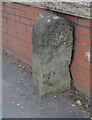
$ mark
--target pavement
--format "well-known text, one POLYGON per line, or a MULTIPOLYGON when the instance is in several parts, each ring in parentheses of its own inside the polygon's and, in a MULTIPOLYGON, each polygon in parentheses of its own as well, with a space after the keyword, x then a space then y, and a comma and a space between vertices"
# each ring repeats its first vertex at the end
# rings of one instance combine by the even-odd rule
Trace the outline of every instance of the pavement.
POLYGON ((89 118, 89 116, 87 112, 82 109, 82 108, 75 105, 76 106, 72 106, 72 104, 75 104, 73 100, 67 95, 65 95, 58 93, 53 94, 45 96, 41 98, 39 98, 37 90, 33 83, 33 81, 31 77, 24 71, 19 70, 16 65, 9 60, 8 59, 7 57, 3 57, 2 62, 2 117, 5 118, 89 118))

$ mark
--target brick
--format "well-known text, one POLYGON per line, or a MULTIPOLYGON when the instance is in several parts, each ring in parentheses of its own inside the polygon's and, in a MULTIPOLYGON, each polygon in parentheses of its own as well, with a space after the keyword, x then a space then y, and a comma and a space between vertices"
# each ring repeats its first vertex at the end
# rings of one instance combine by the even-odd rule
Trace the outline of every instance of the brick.
POLYGON ((25 31, 27 30, 23 30, 23 35, 29 37, 33 36, 32 35, 32 33, 30 32, 25 31))
POLYGON ((85 19, 79 18, 79 24, 82 25, 90 27, 91 25, 91 21, 87 19, 85 19))
POLYGON ((20 46, 20 50, 21 50, 23 55, 25 55, 28 59, 28 55, 30 57, 31 54, 32 56, 32 51, 24 47, 20 46))
POLYGON ((17 44, 22 45, 23 42, 21 40, 17 39, 15 40, 17 44))
POLYGON ((31 37, 28 37, 27 40, 28 43, 32 44, 32 40, 31 37))
POLYGON ((15 24, 16 22, 11 20, 7 20, 7 23, 11 25, 15 26, 15 24))
POLYGON ((7 22, 6 18, 2 18, 2 22, 5 23, 7 22))
POLYGON ((25 15, 23 11, 15 10, 15 14, 21 16, 23 16, 24 18, 25 15))
MULTIPOLYGON (((24 55, 26 59, 31 60, 32 58, 32 51, 28 51, 30 52, 23 52, 23 57, 24 55)), ((27 48, 26 50, 28 50, 27 48)))
POLYGON ((92 80, 91 78, 89 78, 87 79, 87 80, 90 85, 92 80))
POLYGON ((0 17, 0 28, 2 25, 2 17, 0 17))
POLYGON ((90 70, 90 77, 92 80, 92 70, 90 70))
POLYGON ((80 58, 88 61, 88 57, 85 52, 78 51, 78 57, 80 58))
POLYGON ((30 12, 30 6, 25 5, 21 4, 18 4, 18 9, 23 11, 30 12))
POLYGON ((31 62, 30 60, 29 65, 32 66, 32 61, 31 62))
POLYGON ((88 84, 81 81, 78 81, 79 87, 83 88, 85 90, 90 91, 90 85, 88 85, 88 84))
POLYGON ((6 28, 12 31, 11 27, 13 27, 11 25, 7 24, 6 24, 5 28, 6 28))
POLYGON ((37 8, 33 7, 31 7, 31 12, 34 13, 38 14, 42 13, 42 9, 37 8))
POLYGON ((90 42, 92 39, 85 37, 80 35, 79 37, 79 41, 82 43, 89 45, 90 45, 90 42))
POLYGON ((92 38, 92 26, 90 29, 90 38, 92 38))
POLYGON ((2 5, 2 11, 6 10, 5 9, 4 5, 3 7, 2 5))
POLYGON ((2 38, 7 38, 8 35, 6 33, 2 33, 2 38))
POLYGON ((8 54, 13 55, 13 51, 8 49, 6 46, 3 46, 3 48, 8 54))
POLYGON ((73 77, 73 83, 76 84, 77 83, 77 79, 73 77))
POLYGON ((14 9, 7 7, 6 10, 9 14, 10 13, 14 14, 14 9))
POLYGON ((33 27, 34 21, 31 21, 32 26, 31 24, 32 28, 33 27))
POLYGON ((15 31, 15 33, 18 32, 18 33, 22 33, 23 30, 20 29, 14 26, 11 26, 10 29, 11 30, 15 31))
POLYGON ((74 47, 82 51, 87 52, 88 52, 89 48, 89 47, 81 43, 76 42, 74 46, 76 46, 74 47))
POLYGON ((9 44, 7 44, 8 40, 4 38, 2 42, 2 46, 5 46, 6 48, 10 48, 9 44))
POLYGON ((26 37, 22 35, 17 33, 17 38, 22 39, 20 40, 26 41, 27 38, 26 37))
POLYGON ((2 11, 0 11, 0 22, 2 22, 2 11))
POLYGON ((9 2, 7 2, 3 4, 6 6, 9 6, 9 2))
POLYGON ((10 14, 4 12, 3 11, 2 16, 6 18, 10 18, 10 14))
POLYGON ((92 56, 92 48, 90 48, 90 53, 92 56))
POLYGON ((19 17, 14 15, 10 15, 10 18, 15 21, 18 21, 19 23, 19 17))
POLYGON ((74 23, 78 23, 78 18, 73 16, 66 15, 65 18, 74 23))
POLYGON ((14 50, 15 51, 16 46, 17 48, 17 43, 11 41, 10 44, 10 49, 14 50))
POLYGON ((5 48, 11 49, 11 47, 8 40, 7 39, 3 39, 3 46, 7 47, 5 48), (8 43, 8 44, 7 45, 7 43, 8 43))
POLYGON ((90 60, 90 69, 92 72, 92 60, 90 60))
POLYGON ((3 32, 7 33, 7 29, 3 27, 2 30, 3 32))
POLYGON ((18 34, 20 34, 24 36, 23 31, 25 31, 16 27, 15 30, 18 34))
MULTIPOLYGON (((6 27, 7 24, 6 23, 2 23, 2 27, 6 27)), ((1 26, 0 25, 0 27, 1 27, 1 26)))
POLYGON ((0 13, 2 10, 2 6, 0 6, 0 13))
POLYGON ((8 34, 13 36, 16 37, 16 33, 13 31, 8 30, 8 34))
POLYGON ((79 41, 78 40, 78 33, 74 33, 74 36, 75 40, 79 41))
POLYGON ((91 29, 82 27, 78 26, 75 26, 75 32, 77 32, 84 35, 89 36, 90 36, 90 30, 91 29))
POLYGON ((73 57, 77 57, 77 50, 74 50, 73 53, 73 57))
POLYGON ((76 87, 77 85, 77 79, 73 78, 73 87, 76 87))
POLYGON ((2 34, 3 32, 1 27, 0 30, 1 28, 0 35, 0 42, 2 39, 2 34))
POLYGON ((33 30, 34 29, 30 26, 27 26, 27 31, 32 32, 33 30))
POLYGON ((2 45, 2 41, 0 41, 0 45, 2 45))
POLYGON ((8 24, 4 23, 2 23, 2 27, 9 29, 10 27, 8 24))
POLYGON ((81 81, 87 82, 87 77, 79 73, 72 70, 71 71, 72 76, 76 77, 78 80, 83 80, 81 81))
POLYGON ((19 54, 18 58, 22 53, 23 52, 20 48, 20 45, 17 44, 17 45, 14 51, 16 54, 19 54))
POLYGON ((76 64, 72 63, 70 67, 71 69, 76 70, 77 70, 77 68, 76 64))
POLYGON ((73 62, 74 62, 79 65, 84 67, 90 69, 90 63, 87 62, 79 58, 75 57, 73 58, 73 62))
POLYGON ((4 5, 3 4, 3 2, 0 2, 0 6, 4 5))
POLYGON ((18 27, 22 29, 26 29, 26 25, 25 25, 21 23, 16 22, 15 26, 16 24, 16 27, 18 27))
POLYGON ((79 66, 78 67, 78 72, 89 77, 90 77, 90 70, 88 70, 79 66))
POLYGON ((30 44, 23 42, 22 45, 27 48, 31 50, 33 49, 33 48, 32 44, 30 44))
POLYGON ((90 63, 92 66, 92 54, 90 57, 90 63))
POLYGON ((21 22, 25 24, 29 25, 33 24, 30 22, 32 21, 25 18, 21 18, 21 22))
POLYGON ((21 56, 19 56, 21 60, 25 63, 29 65, 30 64, 29 60, 25 59, 25 57, 21 56))
POLYGON ((29 51, 29 53, 25 53, 25 58, 30 61, 32 61, 32 51, 29 51))
POLYGON ((2 27, 0 27, 0 34, 2 31, 2 27))
POLYGON ((12 35, 11 37, 8 33, 5 37, 5 39, 6 39, 10 42, 11 41, 12 43, 12 35))
POLYGON ((16 42, 16 37, 15 37, 8 35, 8 39, 11 41, 16 42))
POLYGON ((26 15, 27 18, 34 20, 37 18, 37 15, 30 13, 27 12, 26 15))
POLYGON ((18 8, 19 6, 20 5, 12 2, 8 3, 7 6, 14 8, 18 8))

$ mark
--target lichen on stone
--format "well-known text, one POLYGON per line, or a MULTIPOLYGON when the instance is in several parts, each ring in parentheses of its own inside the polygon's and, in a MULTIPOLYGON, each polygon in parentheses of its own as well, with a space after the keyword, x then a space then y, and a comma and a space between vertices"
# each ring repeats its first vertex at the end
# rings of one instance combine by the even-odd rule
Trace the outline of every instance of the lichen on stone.
POLYGON ((33 50, 32 61, 33 79, 35 81, 36 85, 38 88, 39 94, 40 96, 49 92, 55 92, 58 90, 65 90, 70 88, 70 83, 71 77, 70 79, 69 65, 71 61, 72 50, 73 42, 73 26, 67 21, 60 17, 57 18, 59 19, 53 19, 54 16, 54 18, 58 16, 44 12, 45 13, 41 14, 43 17, 38 16, 38 17, 35 21, 34 25, 33 26, 32 40, 33 44, 33 50), (48 18, 50 19, 50 22, 47 22, 48 18))

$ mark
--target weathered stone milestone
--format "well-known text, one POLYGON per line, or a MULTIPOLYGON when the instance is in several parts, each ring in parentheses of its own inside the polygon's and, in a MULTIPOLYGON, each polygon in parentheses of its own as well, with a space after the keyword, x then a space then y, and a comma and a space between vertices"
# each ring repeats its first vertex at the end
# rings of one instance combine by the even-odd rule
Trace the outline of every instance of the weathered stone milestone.
POLYGON ((39 94, 41 96, 47 93, 51 92, 55 92, 59 90, 63 91, 69 89, 70 87, 70 83, 71 79, 69 70, 69 66, 71 61, 72 50, 73 42, 73 27, 69 22, 64 19, 53 14, 50 14, 46 12, 44 12, 38 16, 35 21, 33 27, 32 39, 33 45, 32 63, 33 77, 35 84, 38 88, 39 94))

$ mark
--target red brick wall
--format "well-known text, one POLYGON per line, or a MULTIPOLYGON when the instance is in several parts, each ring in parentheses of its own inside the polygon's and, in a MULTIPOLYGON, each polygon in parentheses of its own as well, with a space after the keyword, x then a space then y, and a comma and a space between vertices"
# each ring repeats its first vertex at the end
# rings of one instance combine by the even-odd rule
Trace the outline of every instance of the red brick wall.
MULTIPOLYGON (((90 95, 90 90, 91 76, 92 72, 91 71, 92 69, 90 55, 91 50, 90 49, 92 46, 92 42, 91 44, 92 39, 91 34, 91 29, 92 25, 91 22, 92 22, 91 20, 78 17, 76 17, 68 15, 64 15, 62 14, 61 16, 70 21, 71 21, 74 26, 74 39, 75 39, 74 43, 74 47, 73 56, 72 63, 70 67, 71 67, 71 73, 73 80, 73 86, 75 87, 83 93, 87 95, 90 95)), ((92 59, 92 56, 91 57, 92 59)))
MULTIPOLYGON (((3 19, 2 23, 3 27, 3 49, 8 53, 20 58, 23 61, 28 64, 32 65, 32 42, 31 37, 32 33, 33 23, 36 18, 43 10, 38 8, 36 8, 29 6, 13 3, 3 3, 3 8, 2 6, 3 14, 3 19)), ((75 40, 74 45, 74 49, 72 63, 70 69, 71 67, 71 73, 73 80, 73 86, 75 87, 83 93, 85 93, 87 96, 90 92, 90 71, 92 68, 92 66, 90 69, 90 56, 88 61, 88 55, 90 55, 90 45, 92 47, 91 43, 90 42, 92 39, 91 37, 90 39, 90 20, 72 16, 63 14, 60 14, 61 16, 70 21, 71 21, 74 26, 74 38, 75 40)), ((91 58, 92 60, 92 57, 91 58)))
POLYGON ((2 43, 2 11, 1 13, 2 9, 2 2, 0 2, 0 53, 1 55, 2 43))
POLYGON ((15 56, 19 58, 24 62, 30 65, 32 65, 32 42, 31 38, 33 25, 34 20, 39 14, 40 12, 41 14, 42 10, 37 8, 32 7, 19 4, 11 3, 3 3, 2 11, 4 12, 2 14, 3 16, 2 24, 3 28, 2 26, 3 36, 3 48, 6 52, 15 56))

